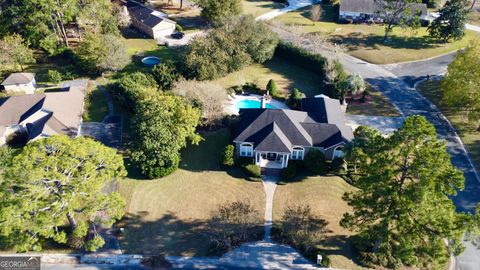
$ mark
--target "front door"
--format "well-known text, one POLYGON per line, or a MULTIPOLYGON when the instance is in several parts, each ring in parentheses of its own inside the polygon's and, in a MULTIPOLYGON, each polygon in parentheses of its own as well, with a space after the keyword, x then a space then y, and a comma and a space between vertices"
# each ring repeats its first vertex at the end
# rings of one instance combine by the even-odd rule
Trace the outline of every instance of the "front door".
POLYGON ((267 153, 267 159, 270 161, 275 161, 277 158, 277 153, 267 153))

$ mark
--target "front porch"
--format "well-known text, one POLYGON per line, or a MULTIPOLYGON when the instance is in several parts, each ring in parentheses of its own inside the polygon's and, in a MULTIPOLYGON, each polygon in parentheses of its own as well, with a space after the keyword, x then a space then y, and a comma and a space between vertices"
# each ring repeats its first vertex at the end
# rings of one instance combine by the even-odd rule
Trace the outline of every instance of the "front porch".
POLYGON ((282 169, 287 167, 288 165, 289 158, 290 154, 289 153, 267 152, 255 151, 254 154, 255 160, 255 164, 263 168, 278 169, 282 169))

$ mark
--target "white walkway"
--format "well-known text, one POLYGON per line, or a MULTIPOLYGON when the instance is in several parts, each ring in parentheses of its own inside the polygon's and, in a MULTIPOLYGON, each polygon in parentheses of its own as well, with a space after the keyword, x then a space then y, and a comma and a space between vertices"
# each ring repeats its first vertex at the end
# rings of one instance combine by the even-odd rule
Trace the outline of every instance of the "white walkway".
POLYGON ((265 213, 264 217, 265 221, 264 225, 265 231, 265 241, 271 241, 271 232, 273 220, 273 204, 274 194, 276 190, 278 179, 278 177, 274 177, 264 176, 263 179, 263 184, 265 192, 265 198, 266 202, 265 207, 265 213))
POLYGON ((281 9, 275 10, 259 16, 255 19, 260 20, 270 20, 276 17, 284 14, 288 12, 302 8, 307 6, 312 5, 313 1, 311 0, 289 0, 289 6, 286 7, 281 9))

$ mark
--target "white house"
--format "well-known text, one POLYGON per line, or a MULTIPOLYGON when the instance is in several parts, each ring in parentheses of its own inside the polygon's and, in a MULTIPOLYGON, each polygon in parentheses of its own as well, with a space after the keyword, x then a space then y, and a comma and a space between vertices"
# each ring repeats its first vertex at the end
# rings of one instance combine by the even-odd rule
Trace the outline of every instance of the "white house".
POLYGON ((287 167, 290 160, 303 160, 310 149, 317 149, 324 153, 327 159, 332 160, 343 156, 343 146, 353 139, 353 131, 345 125, 345 121, 339 100, 329 98, 325 96, 319 96, 314 98, 306 98, 302 100, 302 111, 269 109, 262 108, 256 109, 240 109, 240 117, 234 141, 236 145, 236 156, 252 158, 256 164, 264 168, 282 169, 287 167))
POLYGON ((35 91, 36 87, 37 87, 35 78, 35 74, 31 73, 12 73, 3 81, 1 85, 3 86, 6 92, 13 93, 18 93, 33 94, 35 91))
MULTIPOLYGON (((354 20, 365 19, 376 19, 381 8, 376 4, 375 0, 340 0, 339 19, 350 19, 354 20)), ((420 12, 420 20, 426 20, 428 16, 427 8, 426 4, 418 4, 416 3, 411 5, 412 14, 420 12)))
POLYGON ((126 7, 131 18, 132 25, 138 29, 156 40, 161 40, 175 32, 176 26, 176 22, 168 19, 168 15, 162 12, 160 12, 134 1, 129 0, 126 4, 126 7))

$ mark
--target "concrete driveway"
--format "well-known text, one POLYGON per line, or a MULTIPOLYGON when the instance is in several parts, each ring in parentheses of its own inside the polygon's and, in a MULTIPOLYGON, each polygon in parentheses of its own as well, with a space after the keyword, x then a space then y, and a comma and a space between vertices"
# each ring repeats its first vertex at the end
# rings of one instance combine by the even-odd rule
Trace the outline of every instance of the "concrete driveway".
POLYGON ((307 6, 312 5, 313 0, 289 0, 289 4, 287 7, 269 12, 265 14, 261 15, 256 18, 258 20, 270 20, 276 17, 284 14, 288 12, 302 8, 307 6))

